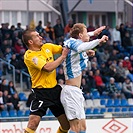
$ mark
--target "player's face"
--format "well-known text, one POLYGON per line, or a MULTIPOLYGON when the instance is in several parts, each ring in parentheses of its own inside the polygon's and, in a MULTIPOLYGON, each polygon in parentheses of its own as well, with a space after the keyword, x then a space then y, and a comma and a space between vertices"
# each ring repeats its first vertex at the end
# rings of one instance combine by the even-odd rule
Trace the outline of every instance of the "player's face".
POLYGON ((90 38, 88 34, 87 35, 87 30, 88 29, 84 28, 81 39, 83 42, 88 42, 90 38))
POLYGON ((37 46, 42 46, 43 45, 42 38, 39 34, 39 33, 35 31, 35 32, 32 33, 32 43, 37 46))

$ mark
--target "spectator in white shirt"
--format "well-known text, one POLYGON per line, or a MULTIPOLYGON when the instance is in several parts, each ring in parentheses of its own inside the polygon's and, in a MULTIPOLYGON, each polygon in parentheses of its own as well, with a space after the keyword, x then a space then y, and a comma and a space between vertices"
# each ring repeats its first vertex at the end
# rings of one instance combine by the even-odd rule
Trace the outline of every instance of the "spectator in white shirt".
POLYGON ((113 29, 112 34, 112 42, 114 42, 114 41, 118 43, 119 44, 121 44, 121 37, 119 29, 119 26, 117 26, 113 29))
POLYGON ((3 98, 3 93, 4 92, 0 91, 0 111, 5 110, 5 108, 3 98))

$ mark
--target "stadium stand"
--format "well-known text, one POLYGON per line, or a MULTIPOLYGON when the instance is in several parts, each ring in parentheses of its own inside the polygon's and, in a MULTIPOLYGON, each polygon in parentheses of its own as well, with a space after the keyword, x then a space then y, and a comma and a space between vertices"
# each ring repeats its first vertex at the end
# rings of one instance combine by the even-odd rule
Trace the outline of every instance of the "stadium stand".
MULTIPOLYGON (((89 98, 85 100, 84 104, 85 108, 85 114, 90 115, 103 114, 107 112, 112 113, 132 113, 133 111, 133 96, 130 98, 122 97, 124 98, 111 99, 111 98, 106 91, 106 87, 109 82, 109 78, 112 77, 114 78, 118 87, 118 91, 123 92, 123 81, 124 83, 123 76, 125 79, 128 75, 132 83, 133 71, 132 72, 133 64, 133 43, 129 52, 129 48, 128 50, 119 43, 121 42, 112 42, 112 40, 110 40, 105 45, 97 47, 95 50, 96 50, 96 56, 91 58, 90 59, 90 68, 89 70, 87 69, 83 76, 86 80, 89 87, 91 86, 91 88, 88 88, 90 97, 89 98), (98 68, 100 71, 101 76, 105 85, 105 87, 102 94, 100 94, 100 93, 96 87, 96 85, 94 81, 95 72, 98 68), (96 64, 96 68, 92 67, 92 64, 96 64), (120 64, 125 65, 125 67, 122 67, 118 65, 120 64), (92 77, 90 74, 89 76, 89 71, 92 71, 92 77), (104 69, 103 64, 105 64, 105 68, 104 69), (126 74, 122 73, 126 71, 126 74), (126 62, 128 65, 126 66, 126 62), (127 67, 129 69, 124 68, 127 67)), ((0 77, 1 81, 5 78, 7 82, 14 79, 12 74, 13 72, 13 67, 11 67, 12 64, 15 68, 15 75, 16 77, 15 82, 15 86, 20 100, 19 102, 20 106, 19 110, 8 110, 0 111, 0 116, 1 118, 8 117, 28 117, 29 115, 29 107, 27 107, 26 102, 28 98, 30 92, 28 91, 30 90, 29 83, 30 83, 26 75, 28 75, 28 72, 24 65, 23 59, 23 55, 26 49, 25 45, 23 43, 22 46, 22 50, 19 46, 20 53, 16 52, 15 48, 14 47, 18 42, 18 38, 21 39, 21 32, 17 36, 16 32, 20 32, 18 31, 15 30, 8 39, 6 37, 5 39, 5 32, 1 37, 1 32, 3 32, 3 28, 0 28, 0 49, 1 59, 5 61, 6 62, 0 61, 0 77), (5 40, 9 40, 7 39, 11 40, 12 44, 8 46, 11 46, 9 54, 6 50, 6 47, 4 46, 5 40), (16 54, 16 59, 14 62, 13 59, 13 54, 16 54), (24 86, 20 83, 24 82, 25 84, 24 86), (23 74, 21 73, 23 70, 23 74)), ((53 116, 52 112, 49 109, 46 114, 46 116, 53 116)), ((125 24, 124 32, 128 32, 129 28, 125 24)), ((9 28, 5 31, 10 32, 11 28, 9 28)), ((106 28, 105 30, 101 35, 105 33, 106 33, 106 28)), ((130 32, 130 37, 132 37, 133 33, 131 34, 130 32)), ((59 72, 58 73, 59 67, 57 70, 57 76, 59 72)), ((45 41, 47 42, 47 38, 45 41)), ((110 31, 112 30, 111 28, 110 31)))
POLYGON ((1 117, 9 117, 9 112, 6 110, 5 110, 1 112, 1 117))
POLYGON ((17 117, 17 111, 15 110, 9 110, 9 116, 12 117, 17 117))
POLYGON ((18 110, 17 112, 17 116, 20 117, 21 117, 25 116, 25 112, 22 110, 18 110))

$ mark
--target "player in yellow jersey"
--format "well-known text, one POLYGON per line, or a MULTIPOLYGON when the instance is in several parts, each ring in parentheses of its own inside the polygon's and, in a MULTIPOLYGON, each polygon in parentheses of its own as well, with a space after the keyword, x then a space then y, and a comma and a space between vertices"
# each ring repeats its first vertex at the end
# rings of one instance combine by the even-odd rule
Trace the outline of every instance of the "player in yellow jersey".
POLYGON ((57 133, 67 133, 70 127, 68 122, 62 105, 60 101, 60 96, 61 88, 58 84, 57 86, 56 75, 56 70, 55 70, 63 61, 66 57, 69 51, 67 48, 62 48, 61 46, 49 43, 45 44, 42 43, 42 38, 39 34, 39 33, 33 30, 25 30, 23 34, 23 42, 27 45, 28 49, 25 53, 24 57, 24 61, 28 69, 29 73, 31 77, 32 85, 32 91, 34 96, 30 106, 30 112, 29 121, 27 127, 24 132, 27 133, 34 133, 36 130, 43 115, 44 116, 45 115, 48 108, 52 111, 53 115, 57 118, 60 124, 60 126, 58 129, 57 133), (54 60, 53 54, 54 55, 60 53, 61 55, 58 59, 54 60))

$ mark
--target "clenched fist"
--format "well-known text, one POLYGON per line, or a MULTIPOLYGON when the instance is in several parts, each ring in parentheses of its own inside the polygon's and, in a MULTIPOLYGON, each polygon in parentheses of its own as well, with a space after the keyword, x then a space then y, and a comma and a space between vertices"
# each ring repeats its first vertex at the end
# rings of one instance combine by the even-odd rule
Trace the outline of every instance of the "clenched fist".
POLYGON ((105 43, 106 41, 107 43, 108 37, 109 36, 103 35, 101 39, 99 39, 100 44, 101 43, 105 43))

